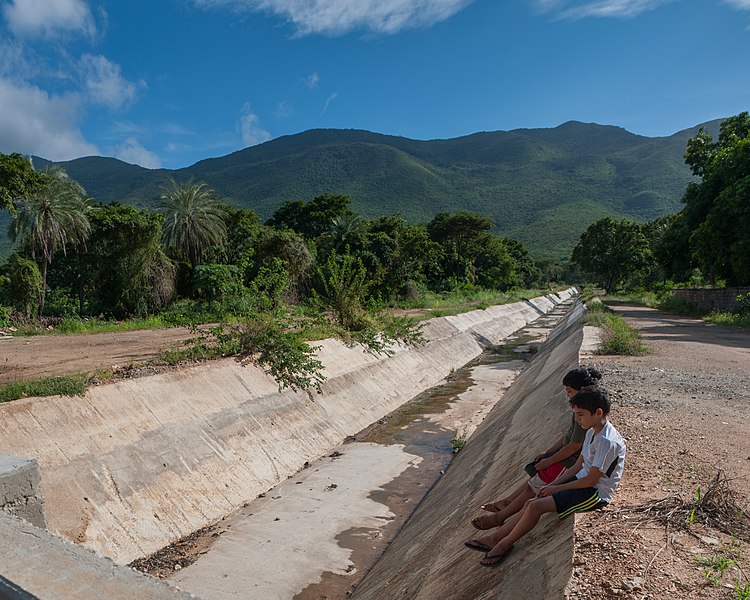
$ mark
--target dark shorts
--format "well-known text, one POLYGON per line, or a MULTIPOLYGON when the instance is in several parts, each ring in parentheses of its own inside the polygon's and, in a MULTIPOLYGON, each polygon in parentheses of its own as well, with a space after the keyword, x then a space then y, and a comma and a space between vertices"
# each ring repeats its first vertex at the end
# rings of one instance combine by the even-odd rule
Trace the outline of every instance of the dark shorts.
POLYGON ((552 494, 560 520, 563 519, 577 512, 585 512, 598 509, 607 505, 607 503, 601 500, 597 489, 593 487, 568 490, 552 494))

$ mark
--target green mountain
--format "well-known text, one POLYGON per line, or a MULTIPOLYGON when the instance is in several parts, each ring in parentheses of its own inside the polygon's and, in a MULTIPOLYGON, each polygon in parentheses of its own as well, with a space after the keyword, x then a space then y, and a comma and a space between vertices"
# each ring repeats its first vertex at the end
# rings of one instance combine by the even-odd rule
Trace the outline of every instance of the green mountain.
MULTIPOLYGON (((110 158, 90 157, 59 163, 35 159, 36 167, 59 164, 96 199, 104 202, 119 201, 153 207, 167 176, 205 181, 232 205, 251 208, 267 219, 284 200, 309 199, 320 193, 350 194, 354 211, 368 217, 396 213, 413 222, 425 222, 439 211, 469 210, 489 216, 495 221, 498 233, 520 239, 536 257, 568 257, 582 230, 603 215, 646 221, 679 210, 681 196, 692 177, 683 160, 687 139, 698 132, 698 126, 667 137, 652 138, 635 135, 619 127, 569 122, 555 128, 484 132, 454 139, 423 141, 356 130, 312 130, 266 142, 222 157, 204 160, 180 170, 149 170, 110 158)), ((712 135, 717 135, 720 120, 703 124, 712 135)))

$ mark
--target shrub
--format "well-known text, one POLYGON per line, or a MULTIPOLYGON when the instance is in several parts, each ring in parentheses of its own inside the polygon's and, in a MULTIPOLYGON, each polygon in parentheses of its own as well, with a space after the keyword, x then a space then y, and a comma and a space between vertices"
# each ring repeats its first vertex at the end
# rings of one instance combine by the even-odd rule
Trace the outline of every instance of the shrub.
POLYGON ((13 255, 8 262, 8 268, 7 272, 8 280, 6 288, 7 302, 27 319, 37 310, 42 292, 42 276, 36 263, 32 260, 13 255))

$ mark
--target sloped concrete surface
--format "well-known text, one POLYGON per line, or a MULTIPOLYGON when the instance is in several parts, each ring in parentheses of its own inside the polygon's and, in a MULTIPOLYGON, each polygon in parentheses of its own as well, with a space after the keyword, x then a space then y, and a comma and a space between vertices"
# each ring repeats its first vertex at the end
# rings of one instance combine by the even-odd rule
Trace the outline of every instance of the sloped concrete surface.
MULTIPOLYGON (((0 554, 0 574, 11 579, 14 590, 20 589, 42 600, 60 599, 153 600, 190 600, 196 597, 127 567, 116 565, 110 560, 18 519, 0 512, 0 530, 2 534, 2 550, 0 554)), ((0 597, 21 598, 29 597, 18 592, 9 596, 5 595, 3 587, 0 587, 0 597)))
POLYGON ((570 576, 573 551, 573 518, 561 522, 554 516, 544 518, 533 532, 516 544, 515 550, 498 568, 480 567, 481 554, 464 548, 463 542, 477 535, 469 520, 480 513, 480 504, 499 498, 526 478, 521 467, 535 454, 554 442, 570 423, 570 413, 561 383, 564 373, 578 365, 578 354, 583 335, 581 327, 575 324, 582 309, 578 305, 544 345, 532 362, 519 376, 451 465, 446 474, 430 492, 380 560, 354 592, 354 599, 421 599, 448 598, 452 600, 498 598, 560 599, 570 576))
POLYGON ((279 393, 274 381, 257 368, 240 366, 232 360, 218 361, 179 371, 92 388, 82 397, 31 398, 0 405, 0 451, 37 460, 41 471, 46 520, 50 530, 123 563, 148 554, 232 512, 341 442, 346 436, 360 431, 478 355, 484 347, 514 332, 571 295, 571 289, 563 294, 428 321, 424 331, 427 343, 419 348, 395 347, 393 357, 375 357, 334 340, 323 340, 319 351, 327 376, 322 395, 279 393))

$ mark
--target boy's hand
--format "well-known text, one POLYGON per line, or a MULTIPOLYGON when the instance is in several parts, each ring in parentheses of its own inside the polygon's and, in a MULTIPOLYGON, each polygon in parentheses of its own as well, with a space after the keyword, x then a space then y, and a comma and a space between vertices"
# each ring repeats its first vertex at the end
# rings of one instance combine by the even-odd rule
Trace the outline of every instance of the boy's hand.
POLYGON ((538 461, 535 465, 536 470, 539 472, 544 470, 553 464, 555 464, 548 460, 550 459, 545 458, 538 461))
POLYGON ((554 485, 548 485, 542 487, 536 497, 546 497, 550 496, 558 491, 558 486, 554 485))

